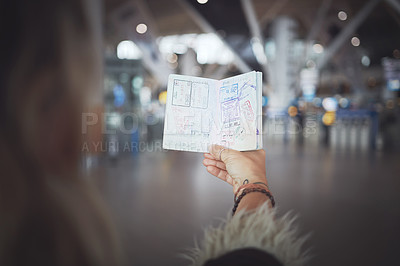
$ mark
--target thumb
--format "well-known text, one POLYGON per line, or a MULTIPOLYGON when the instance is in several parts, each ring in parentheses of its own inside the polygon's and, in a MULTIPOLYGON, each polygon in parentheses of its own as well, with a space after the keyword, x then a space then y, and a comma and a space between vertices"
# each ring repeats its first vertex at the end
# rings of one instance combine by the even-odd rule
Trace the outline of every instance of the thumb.
POLYGON ((209 146, 209 151, 212 156, 217 160, 222 160, 225 164, 229 158, 229 154, 233 153, 231 152, 235 152, 237 151, 218 145, 214 145, 216 144, 209 146))

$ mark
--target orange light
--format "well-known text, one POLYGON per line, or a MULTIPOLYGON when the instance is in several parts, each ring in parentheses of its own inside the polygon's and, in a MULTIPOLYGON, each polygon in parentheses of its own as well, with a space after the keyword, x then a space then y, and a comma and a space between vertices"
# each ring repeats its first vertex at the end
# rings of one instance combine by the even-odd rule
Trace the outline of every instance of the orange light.
POLYGON ((159 102, 162 104, 166 104, 167 98, 167 91, 162 91, 161 93, 160 91, 159 98, 159 102))
POLYGON ((335 112, 327 112, 323 115, 322 120, 323 124, 327 126, 330 126, 335 123, 335 119, 336 117, 335 112))
POLYGON ((291 106, 288 108, 288 112, 289 116, 293 117, 297 115, 298 114, 298 110, 295 106, 291 106))

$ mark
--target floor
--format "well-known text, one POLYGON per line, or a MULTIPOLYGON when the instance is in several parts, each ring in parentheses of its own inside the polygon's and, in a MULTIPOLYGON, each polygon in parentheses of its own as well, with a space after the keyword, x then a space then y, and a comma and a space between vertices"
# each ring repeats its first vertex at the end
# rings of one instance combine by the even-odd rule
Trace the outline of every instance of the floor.
MULTIPOLYGON (((325 148, 315 144, 297 145, 293 143, 286 144, 278 141, 267 141, 264 146, 267 153, 267 173, 272 190, 276 199, 280 214, 292 210, 299 216, 298 223, 303 233, 312 233, 307 245, 314 256, 309 265, 397 265, 398 242, 400 238, 400 155, 395 153, 336 150, 325 148)), ((107 161, 93 169, 93 173, 112 211, 124 242, 126 253, 131 265, 188 265, 187 261, 178 256, 188 247, 193 247, 195 238, 201 239, 202 228, 212 224, 218 224, 220 218, 225 218, 233 203, 231 187, 207 173, 201 163, 202 155, 197 153, 166 151, 159 152, 152 151, 133 156, 126 156, 116 161, 107 161)))

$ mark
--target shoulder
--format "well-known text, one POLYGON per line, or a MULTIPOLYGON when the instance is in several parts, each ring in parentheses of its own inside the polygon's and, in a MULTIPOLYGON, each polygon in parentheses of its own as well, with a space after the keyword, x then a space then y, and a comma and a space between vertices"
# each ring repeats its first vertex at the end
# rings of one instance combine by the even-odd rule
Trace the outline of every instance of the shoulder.
POLYGON ((203 241, 188 253, 185 257, 191 259, 193 265, 203 265, 208 260, 217 258, 235 250, 247 248, 254 248, 265 252, 271 255, 284 265, 297 266, 304 265, 308 259, 307 252, 303 252, 303 246, 308 237, 306 236, 300 237, 295 222, 296 218, 289 214, 284 215, 280 218, 276 217, 276 210, 269 208, 267 204, 264 204, 252 212, 246 212, 242 211, 229 218, 217 227, 210 227, 205 230, 203 241))

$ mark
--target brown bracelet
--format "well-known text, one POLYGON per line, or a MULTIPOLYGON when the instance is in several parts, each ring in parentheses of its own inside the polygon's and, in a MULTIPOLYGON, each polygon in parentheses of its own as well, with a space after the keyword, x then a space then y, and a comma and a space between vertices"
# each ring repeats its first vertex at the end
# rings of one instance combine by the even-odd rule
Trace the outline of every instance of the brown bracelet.
POLYGON ((274 198, 270 192, 262 188, 258 188, 254 187, 252 188, 245 188, 239 197, 236 199, 235 200, 234 206, 232 210, 232 216, 234 215, 241 200, 245 195, 254 192, 259 192, 264 194, 269 197, 270 200, 273 208, 275 206, 275 202, 274 198))
POLYGON ((236 192, 234 196, 234 200, 235 202, 237 198, 239 193, 240 193, 240 191, 246 188, 263 188, 265 185, 267 191, 270 191, 268 186, 264 183, 258 182, 254 183, 249 183, 241 185, 236 192))

